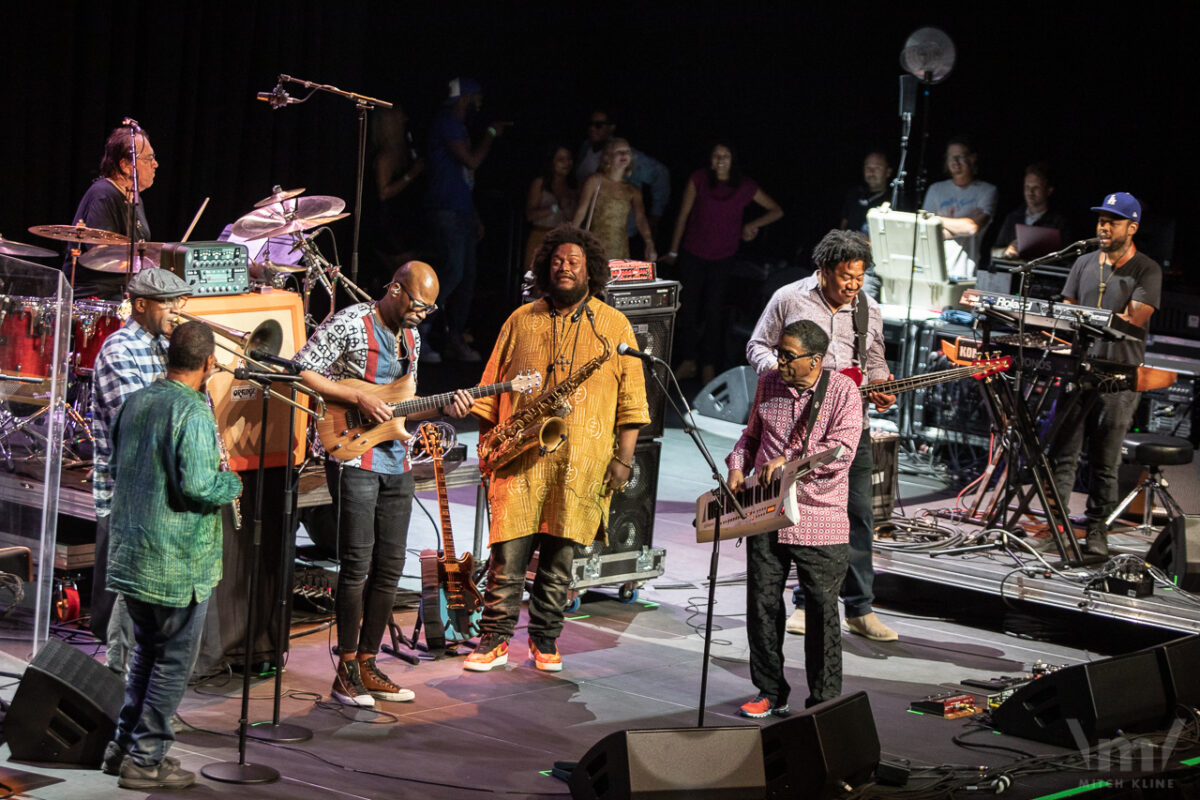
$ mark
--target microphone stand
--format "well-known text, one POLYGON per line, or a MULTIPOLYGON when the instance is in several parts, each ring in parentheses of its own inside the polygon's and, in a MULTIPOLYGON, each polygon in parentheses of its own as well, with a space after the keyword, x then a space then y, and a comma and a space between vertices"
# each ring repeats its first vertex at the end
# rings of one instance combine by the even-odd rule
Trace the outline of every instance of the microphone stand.
MULTIPOLYGON (((687 413, 683 413, 672 397, 669 388, 659 376, 653 366, 647 370, 662 390, 666 400, 681 419, 685 430, 705 460, 717 485, 715 494, 724 498, 743 520, 747 514, 716 465, 698 430, 691 422, 692 410, 670 367, 659 357, 645 354, 657 364, 662 364, 687 413)), ((708 592, 697 728, 705 726, 706 701, 715 599, 715 591, 720 550, 720 513, 714 517, 713 543, 708 578, 708 592)))
MULTIPOLYGON (((293 382, 289 386, 292 403, 289 407, 289 418, 287 430, 287 467, 283 500, 284 508, 281 537, 280 562, 278 570, 279 588, 277 599, 278 621, 276 627, 274 659, 275 672, 272 721, 252 724, 249 735, 259 741, 280 742, 302 742, 312 738, 314 732, 303 726, 292 723, 280 723, 284 644, 289 634, 288 617, 288 605, 292 590, 292 579, 294 575, 294 546, 296 489, 299 477, 295 472, 295 446, 293 442, 296 419, 296 390, 293 382)), ((260 449, 260 467, 264 455, 260 449)), ((266 428, 265 411, 262 428, 266 428)))
POLYGON ((279 80, 298 84, 314 91, 324 91, 351 100, 355 105, 358 116, 358 145, 356 179, 356 191, 351 262, 350 273, 352 279, 357 280, 358 276, 359 250, 359 240, 362 210, 362 199, 365 165, 365 154, 367 138, 367 113, 375 107, 392 108, 392 103, 357 93, 345 91, 330 85, 320 84, 280 74, 279 80))
MULTIPOLYGON (((238 378, 253 380, 260 388, 262 400, 258 461, 256 472, 256 489, 247 608, 247 620, 243 649, 243 674, 242 699, 238 733, 238 760, 234 762, 215 762, 201 767, 201 774, 212 780, 243 785, 272 783, 280 778, 280 772, 271 766, 246 763, 246 751, 250 686, 250 665, 254 640, 254 627, 259 582, 258 575, 261 557, 262 525, 262 514, 269 401, 268 387, 272 379, 267 373, 252 372, 238 378)), ((291 438, 289 430, 288 443, 290 448, 291 438)), ((281 671, 281 665, 276 664, 277 671, 281 671)), ((279 376, 285 379, 292 376, 279 376)))
MULTIPOLYGON (((131 164, 132 195, 127 223, 129 243, 128 263, 126 268, 125 282, 126 288, 134 273, 134 265, 137 252, 137 210, 140 205, 140 193, 138 177, 138 159, 136 149, 136 139, 140 129, 136 121, 126 117, 122 124, 129 128, 130 136, 130 143, 129 148, 131 164)), ((73 268, 72 281, 74 278, 74 266, 73 268)))

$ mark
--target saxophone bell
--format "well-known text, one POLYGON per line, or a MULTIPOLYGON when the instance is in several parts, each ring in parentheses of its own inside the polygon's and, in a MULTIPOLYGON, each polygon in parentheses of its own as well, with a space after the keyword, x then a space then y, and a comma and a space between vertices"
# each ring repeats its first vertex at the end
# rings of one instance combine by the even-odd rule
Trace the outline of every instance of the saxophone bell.
POLYGON ((566 420, 559 416, 552 416, 544 421, 541 425, 538 432, 539 450, 539 456, 544 456, 557 450, 568 439, 566 420))

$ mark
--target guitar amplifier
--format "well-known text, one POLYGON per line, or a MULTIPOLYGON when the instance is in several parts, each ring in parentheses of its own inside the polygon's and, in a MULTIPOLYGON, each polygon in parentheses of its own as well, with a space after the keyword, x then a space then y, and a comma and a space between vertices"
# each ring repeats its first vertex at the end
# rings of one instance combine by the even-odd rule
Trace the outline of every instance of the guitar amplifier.
POLYGON ((167 243, 163 245, 161 268, 172 271, 191 286, 195 297, 244 294, 249 291, 249 257, 246 245, 227 242, 192 242, 188 243, 167 243))
POLYGON ((662 359, 664 363, 652 365, 643 361, 644 375, 651 422, 639 430, 639 439, 651 439, 663 436, 666 396, 662 388, 670 379, 667 366, 671 361, 674 322, 679 305, 680 282, 675 281, 655 280, 638 283, 610 283, 607 288, 607 303, 626 315, 632 325, 639 350, 662 359))

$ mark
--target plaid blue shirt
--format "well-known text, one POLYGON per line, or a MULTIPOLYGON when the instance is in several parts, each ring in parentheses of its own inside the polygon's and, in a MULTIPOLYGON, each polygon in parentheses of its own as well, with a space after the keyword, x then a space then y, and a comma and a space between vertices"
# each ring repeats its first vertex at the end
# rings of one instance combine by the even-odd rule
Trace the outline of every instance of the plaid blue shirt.
POLYGON ((93 494, 97 518, 109 516, 112 504, 113 484, 109 471, 112 448, 110 430, 119 410, 130 395, 165 376, 168 339, 162 336, 154 338, 135 320, 129 319, 124 326, 106 339, 97 356, 93 374, 92 413, 92 432, 94 440, 93 479, 93 494))

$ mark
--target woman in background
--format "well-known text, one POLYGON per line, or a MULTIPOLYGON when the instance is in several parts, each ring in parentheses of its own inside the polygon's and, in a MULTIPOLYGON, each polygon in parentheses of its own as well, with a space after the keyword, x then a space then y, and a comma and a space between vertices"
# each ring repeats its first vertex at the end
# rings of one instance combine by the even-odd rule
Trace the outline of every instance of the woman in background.
POLYGON ((573 220, 578 206, 579 192, 573 169, 573 156, 566 146, 556 145, 550 148, 541 164, 541 173, 530 184, 526 202, 526 220, 532 225, 525 250, 525 265, 528 267, 541 244, 547 232, 560 224, 573 220))
POLYGON ((720 351, 724 302, 728 274, 741 242, 755 240, 760 229, 784 216, 781 207, 752 180, 742 174, 733 146, 718 142, 710 151, 710 167, 696 170, 687 182, 673 234, 670 251, 662 260, 668 264, 678 262, 678 273, 682 286, 682 298, 678 321, 677 352, 681 360, 675 371, 678 380, 685 380, 697 374, 697 358, 702 362, 701 374, 704 384, 713 379, 720 351), (748 222, 744 222, 745 210, 752 202, 765 209, 765 213, 748 222))
POLYGON ((646 261, 656 261, 657 257, 640 190, 626 181, 633 169, 633 155, 628 141, 622 138, 613 138, 606 145, 599 169, 586 180, 581 192, 581 200, 574 219, 574 224, 592 232, 602 242, 608 259, 629 259, 629 239, 626 226, 629 213, 633 211, 637 228, 644 241, 646 261))

